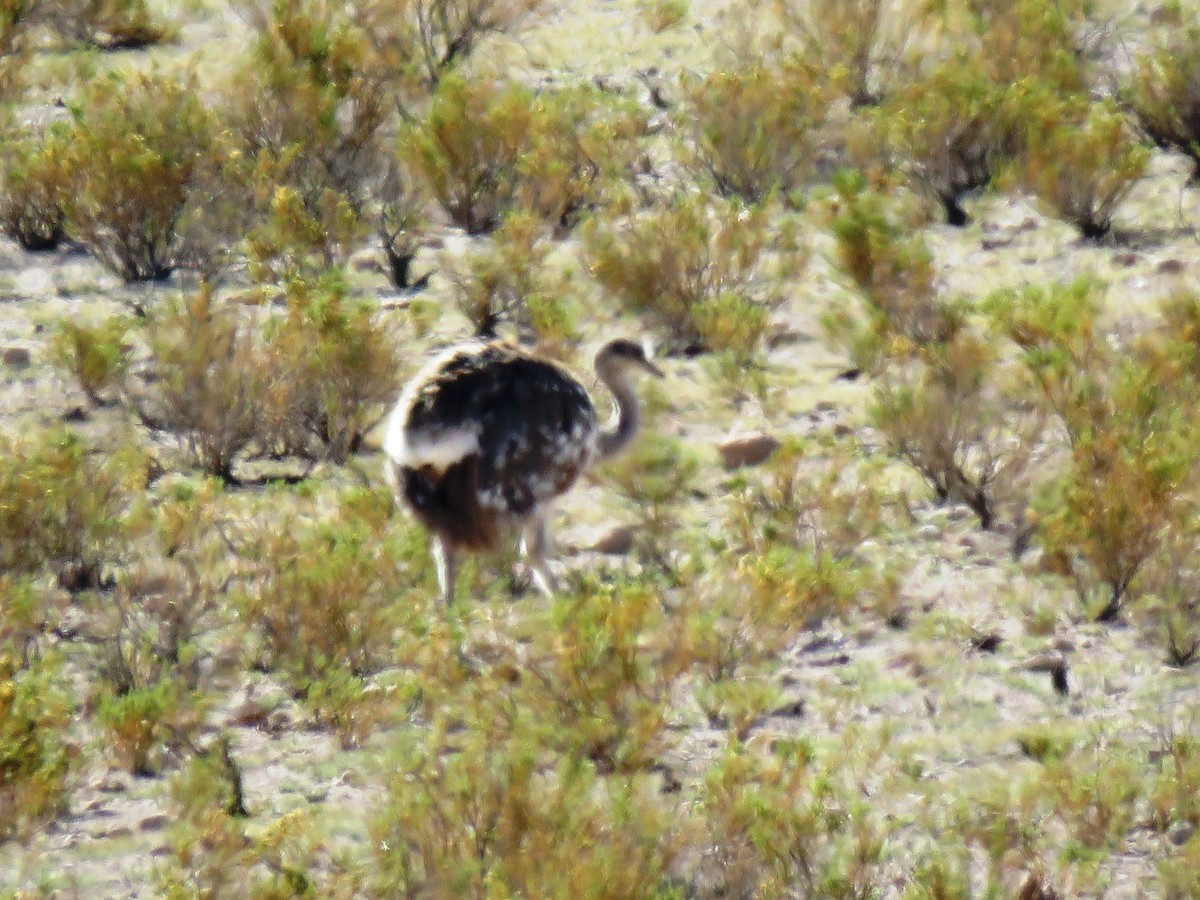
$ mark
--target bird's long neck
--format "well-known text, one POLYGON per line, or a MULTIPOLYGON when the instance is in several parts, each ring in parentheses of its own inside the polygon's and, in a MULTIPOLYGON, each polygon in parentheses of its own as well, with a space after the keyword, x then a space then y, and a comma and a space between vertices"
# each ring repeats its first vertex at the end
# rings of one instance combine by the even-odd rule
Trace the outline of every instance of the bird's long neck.
POLYGON ((617 405, 617 417, 615 427, 600 433, 597 442, 599 461, 612 458, 627 448, 639 430, 641 417, 639 400, 623 373, 605 367, 597 366, 597 375, 612 395, 617 405))

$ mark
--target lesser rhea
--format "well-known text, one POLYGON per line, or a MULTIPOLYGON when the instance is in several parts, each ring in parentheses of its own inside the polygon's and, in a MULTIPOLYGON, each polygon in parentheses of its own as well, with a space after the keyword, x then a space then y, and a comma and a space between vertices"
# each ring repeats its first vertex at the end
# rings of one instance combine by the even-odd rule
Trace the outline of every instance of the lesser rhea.
POLYGON ((430 533, 442 597, 448 605, 454 597, 457 564, 461 553, 495 551, 507 536, 519 534, 537 587, 550 595, 556 586, 547 562, 550 542, 547 523, 549 502, 567 491, 592 464, 616 455, 630 444, 639 427, 639 403, 628 378, 637 371, 663 376, 635 342, 615 339, 602 347, 594 359, 597 376, 615 398, 618 412, 614 428, 599 430, 595 406, 583 386, 564 368, 503 341, 474 342, 454 347, 435 359, 405 387, 390 417, 384 442, 388 480, 430 533))

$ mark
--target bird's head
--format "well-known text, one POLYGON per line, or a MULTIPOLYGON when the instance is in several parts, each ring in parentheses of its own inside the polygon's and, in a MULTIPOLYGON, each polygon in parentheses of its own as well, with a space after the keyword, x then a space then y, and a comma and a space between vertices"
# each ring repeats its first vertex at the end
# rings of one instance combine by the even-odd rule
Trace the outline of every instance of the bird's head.
POLYGON ((623 373, 638 369, 659 378, 664 378, 664 372, 652 362, 641 345, 633 341, 625 339, 616 339, 605 344, 596 355, 595 364, 597 371, 608 370, 623 373))

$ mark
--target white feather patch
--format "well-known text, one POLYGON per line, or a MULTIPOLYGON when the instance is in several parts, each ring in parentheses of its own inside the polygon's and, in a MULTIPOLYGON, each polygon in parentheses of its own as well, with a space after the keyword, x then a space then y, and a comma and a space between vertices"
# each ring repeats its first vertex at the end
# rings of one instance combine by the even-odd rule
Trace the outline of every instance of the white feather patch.
POLYGON ((486 345, 478 342, 467 342, 446 349, 424 366, 405 386, 389 418, 383 445, 384 453, 398 466, 416 468, 428 466, 443 470, 479 449, 477 427, 469 425, 437 430, 425 429, 415 433, 404 427, 410 412, 421 390, 455 357, 477 353, 486 345))
POLYGON ((442 471, 480 449, 477 430, 472 426, 435 430, 423 429, 414 433, 405 429, 402 416, 393 415, 384 442, 384 450, 397 466, 411 468, 430 467, 442 471))

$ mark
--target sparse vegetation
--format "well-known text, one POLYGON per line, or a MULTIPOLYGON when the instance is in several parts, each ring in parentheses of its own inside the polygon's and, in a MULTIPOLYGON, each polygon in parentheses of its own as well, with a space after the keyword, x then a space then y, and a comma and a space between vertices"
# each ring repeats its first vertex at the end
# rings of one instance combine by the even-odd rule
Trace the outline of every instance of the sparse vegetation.
POLYGON ((1200 22, 1189 20, 1169 23, 1153 32, 1151 48, 1141 57, 1126 89, 1127 101, 1132 108, 1140 127, 1157 146, 1182 153, 1192 160, 1194 167, 1191 179, 1193 183, 1200 179, 1200 22))
POLYGON ((128 282, 165 280, 180 262, 179 226, 188 206, 190 180, 209 148, 214 134, 210 114, 201 100, 193 78, 158 72, 101 76, 86 86, 73 109, 73 122, 66 138, 69 177, 65 199, 68 232, 83 244, 104 267, 128 282))
POLYGON ((1145 173, 1149 155, 1147 149, 1137 141, 1123 113, 1112 103, 1088 104, 1082 101, 1055 101, 1046 99, 1038 103, 1028 141, 1022 178, 1027 186, 1053 214, 1074 225, 1083 237, 1096 241, 1110 232, 1115 211, 1145 173))
POLYGON ((56 249, 65 237, 65 221, 64 206, 69 188, 65 138, 60 129, 53 129, 43 135, 9 143, 3 171, 0 175, 0 227, 6 235, 30 251, 46 251, 56 249))
MULTIPOLYGON (((762 315, 775 299, 768 282, 766 256, 771 247, 767 209, 733 200, 710 205, 701 195, 691 194, 677 199, 669 207, 657 208, 635 215, 626 221, 604 224, 594 219, 584 233, 587 263, 592 276, 633 312, 649 313, 665 327, 674 344, 709 349, 737 348, 752 355, 763 332, 762 315)), ((793 234, 785 230, 778 238, 780 274, 793 271, 804 258, 793 234)))
POLYGON ((739 70, 721 71, 687 81, 684 87, 688 121, 698 165, 711 180, 720 196, 739 198, 748 203, 759 203, 777 191, 787 195, 811 177, 820 142, 820 128, 831 98, 819 74, 795 58, 783 63, 762 63, 739 70))
MULTIPOLYGON (((0 896, 80 896, 766 898, 1192 897, 1200 874, 1200 766, 1193 698, 1200 639, 1198 592, 1200 322, 1191 219, 1193 11, 1184 4, 1081 0, 761 0, 748 4, 663 0, 299 0, 0 0, 0 757, 0 896), (544 573, 515 546, 462 558, 455 605, 438 603, 428 535, 395 500, 380 466, 388 415, 411 372, 470 335, 511 339, 577 370, 610 338, 640 340, 665 377, 644 389, 644 434, 625 456, 591 469, 551 509, 553 598, 534 591, 544 573)), ((463 427, 407 448, 429 464, 417 488, 451 491, 478 435, 463 427)))

